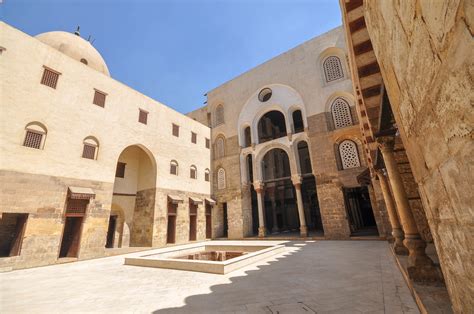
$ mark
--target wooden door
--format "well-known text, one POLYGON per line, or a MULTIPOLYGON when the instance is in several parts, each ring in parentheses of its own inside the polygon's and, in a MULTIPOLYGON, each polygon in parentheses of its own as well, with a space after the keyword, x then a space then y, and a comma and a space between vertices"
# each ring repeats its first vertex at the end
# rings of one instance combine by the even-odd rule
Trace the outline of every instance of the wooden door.
POLYGON ((197 236, 197 216, 195 215, 190 215, 190 226, 189 241, 195 241, 197 236))
POLYGON ((227 237, 228 235, 228 223, 227 219, 228 219, 227 207, 227 203, 223 203, 223 237, 227 237))
POLYGON ((63 235, 60 252, 60 257, 78 257, 82 227, 83 217, 66 217, 66 220, 63 235))
POLYGON ((168 215, 167 237, 167 243, 175 243, 176 227, 176 216, 174 215, 168 215))
POLYGON ((212 220, 211 215, 206 215, 206 237, 207 239, 211 239, 212 237, 212 220))
POLYGON ((113 248, 114 246, 114 239, 116 228, 117 216, 115 215, 111 216, 110 216, 108 228, 106 244, 106 248, 113 248))
POLYGON ((20 255, 21 247, 26 227, 27 217, 28 219, 28 214, 18 214, 16 221, 15 232, 11 245, 9 256, 16 256, 20 255))

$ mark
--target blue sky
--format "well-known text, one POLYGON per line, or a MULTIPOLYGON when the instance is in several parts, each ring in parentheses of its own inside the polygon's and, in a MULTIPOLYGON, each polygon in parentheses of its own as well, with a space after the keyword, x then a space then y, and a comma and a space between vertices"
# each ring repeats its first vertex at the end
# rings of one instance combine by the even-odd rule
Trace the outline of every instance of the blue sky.
POLYGON ((205 93, 246 71, 300 44, 341 24, 339 0, 169 0, 165 1, 139 0, 3 0, 0 10, 2 20, 31 35, 54 30, 74 31, 78 24, 81 28, 81 35, 86 38, 90 35, 95 39, 94 44, 105 60, 113 78, 183 113, 191 111, 203 105, 205 93))

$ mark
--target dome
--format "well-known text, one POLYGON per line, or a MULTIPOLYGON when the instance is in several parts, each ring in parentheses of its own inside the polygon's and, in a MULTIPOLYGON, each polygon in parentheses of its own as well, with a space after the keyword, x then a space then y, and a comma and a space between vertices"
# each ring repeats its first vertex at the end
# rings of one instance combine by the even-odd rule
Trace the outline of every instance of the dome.
POLYGON ((100 54, 90 43, 79 36, 71 33, 59 31, 50 32, 39 34, 35 38, 74 59, 85 64, 94 69, 108 76, 110 76, 106 63, 100 54))

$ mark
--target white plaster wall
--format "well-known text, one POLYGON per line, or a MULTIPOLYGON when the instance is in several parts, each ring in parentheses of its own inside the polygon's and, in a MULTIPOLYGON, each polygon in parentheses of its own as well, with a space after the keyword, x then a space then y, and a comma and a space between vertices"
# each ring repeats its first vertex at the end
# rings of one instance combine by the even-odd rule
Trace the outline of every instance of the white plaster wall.
POLYGON ((128 146, 138 144, 143 145, 152 153, 157 165, 156 187, 202 193, 210 193, 210 184, 204 180, 204 168, 210 168, 210 150, 205 148, 205 138, 211 137, 209 128, 77 61, 0 21, 0 31, 1 45, 7 49, 0 56, 0 70, 2 77, 0 104, 0 146, 2 150, 0 168, 13 171, 109 182, 114 182, 116 163, 122 151, 128 146), (48 132, 43 151, 22 146, 26 124, 32 121, 38 121, 46 125, 48 132), (99 141, 99 151, 97 160, 82 159, 82 142, 86 136, 95 136, 99 141), (61 73, 56 90, 40 84, 44 65, 61 73), (108 94, 104 108, 92 104, 94 87, 108 94), (180 167, 179 176, 169 175, 169 162, 173 159, 178 160, 180 167), (147 126, 138 122, 139 107, 149 112, 147 126), (189 168, 193 163, 198 169, 198 180, 189 179, 189 168), (180 125, 180 138, 172 136, 172 123, 180 125), (198 134, 197 144, 191 144, 191 131, 198 134))

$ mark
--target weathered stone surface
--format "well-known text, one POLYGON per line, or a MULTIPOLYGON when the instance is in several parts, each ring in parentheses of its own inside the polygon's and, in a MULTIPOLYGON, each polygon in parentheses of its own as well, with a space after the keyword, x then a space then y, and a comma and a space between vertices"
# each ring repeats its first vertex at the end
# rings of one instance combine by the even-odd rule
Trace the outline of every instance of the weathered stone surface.
MULTIPOLYGON (((366 22, 371 40, 379 63, 395 117, 413 172, 414 177, 420 188, 421 197, 445 279, 455 311, 460 313, 469 312, 474 306, 474 270, 471 266, 474 256, 472 248, 474 215, 472 187, 474 183, 473 172, 473 120, 472 109, 473 97, 472 88, 473 84, 474 44, 472 40, 472 1, 407 1, 399 1, 395 9, 386 1, 364 1, 366 22), (406 70, 404 70, 404 59, 396 58, 390 49, 393 39, 399 37, 408 37, 409 46, 397 45, 398 54, 407 55, 409 60, 406 70), (401 21, 403 29, 392 23, 393 17, 401 21)), ((418 221, 422 216, 413 208, 418 221)))

